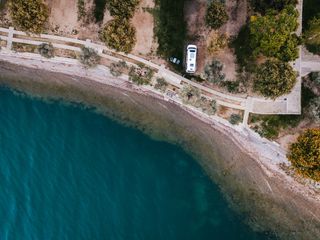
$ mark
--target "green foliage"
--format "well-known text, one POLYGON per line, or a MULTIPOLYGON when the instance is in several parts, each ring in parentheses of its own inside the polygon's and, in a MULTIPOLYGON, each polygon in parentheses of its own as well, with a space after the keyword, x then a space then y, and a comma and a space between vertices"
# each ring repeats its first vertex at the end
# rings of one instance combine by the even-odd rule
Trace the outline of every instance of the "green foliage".
POLYGON ((78 14, 77 12, 78 16, 78 21, 82 20, 86 15, 85 8, 85 0, 78 0, 77 2, 78 14))
POLYGON ((128 67, 125 61, 120 61, 116 63, 112 63, 110 66, 110 72, 113 76, 118 77, 122 75, 124 71, 128 69, 128 67))
POLYGON ((273 9, 277 11, 281 11, 282 10, 288 5, 295 5, 297 4, 297 0, 251 0, 251 5, 253 6, 254 10, 259 12, 265 14, 268 10, 273 9))
POLYGON ((207 26, 213 28, 213 29, 217 29, 219 28, 228 21, 228 17, 225 6, 223 3, 213 0, 209 5, 207 9, 205 19, 207 26))
POLYGON ((239 124, 242 120, 242 117, 238 114, 231 114, 230 119, 229 117, 229 122, 234 125, 235 125, 239 124))
POLYGON ((152 78, 154 74, 154 71, 151 69, 145 66, 141 66, 137 67, 132 66, 130 69, 129 74, 129 80, 137 84, 138 85, 145 85, 150 84, 152 78))
POLYGON ((196 107, 199 107, 200 105, 201 97, 201 93, 199 89, 190 85, 185 85, 180 91, 180 96, 181 98, 183 103, 192 105, 196 107))
POLYGON ((306 30, 304 34, 305 44, 306 46, 309 51, 316 54, 320 54, 320 15, 319 15, 308 22, 308 29, 306 30))
POLYGON ((307 30, 308 28, 308 23, 315 17, 320 13, 320 1, 318 0, 303 0, 303 17, 302 22, 303 20, 303 31, 307 30))
POLYGON ((261 54, 267 57, 275 57, 281 60, 286 61, 292 61, 298 57, 298 47, 297 49, 299 43, 298 38, 293 32, 297 29, 298 25, 298 12, 293 6, 289 6, 284 9, 279 13, 274 12, 270 11, 264 16, 256 16, 252 17, 249 25, 250 33, 250 46, 253 50, 253 55, 257 56, 261 54))
POLYGON ((154 12, 154 16, 156 20, 155 25, 155 34, 157 38, 159 46, 158 47, 158 54, 163 57, 168 58, 172 56, 182 59, 183 56, 184 44, 186 37, 186 24, 184 18, 184 2, 187 0, 157 0, 157 7, 154 12))
POLYGON ((252 55, 253 50, 250 45, 251 44, 248 44, 250 37, 250 32, 249 25, 244 25, 239 32, 238 36, 231 42, 231 46, 234 48, 235 54, 237 58, 237 62, 241 67, 246 69, 248 71, 253 72, 254 68, 255 67, 253 53, 252 55))
POLYGON ((211 62, 211 63, 206 65, 204 71, 204 78, 208 81, 216 84, 220 84, 221 82, 225 80, 225 75, 226 74, 222 73, 223 65, 221 62, 215 59, 211 62))
POLYGON ((10 15, 16 27, 20 28, 21 30, 36 33, 40 33, 43 31, 48 19, 48 10, 47 5, 43 4, 43 0, 10 0, 9 5, 10 15))
POLYGON ((106 7, 106 2, 109 0, 94 0, 94 13, 93 11, 95 18, 96 22, 101 22, 103 20, 104 16, 105 9, 106 7))
POLYGON ((78 57, 80 62, 85 66, 85 67, 90 68, 94 67, 99 64, 100 60, 100 56, 98 55, 97 51, 91 48, 86 47, 82 47, 81 50, 81 52, 78 57))
POLYGON ((219 34, 215 32, 214 32, 208 37, 210 38, 209 43, 207 48, 207 52, 208 50, 209 54, 213 54, 224 48, 228 45, 228 39, 226 35, 224 34, 219 34))
POLYGON ((109 0, 106 2, 107 6, 108 10, 109 10, 111 15, 119 18, 123 18, 127 19, 131 18, 134 14, 135 10, 138 5, 140 1, 140 0, 109 0))
POLYGON ((273 139, 277 138, 281 130, 286 129, 290 127, 296 127, 299 123, 301 119, 301 116, 297 115, 264 115, 266 116, 260 115, 254 115, 251 120, 251 123, 257 123, 257 124, 254 128, 260 135, 269 139, 273 139))
POLYGON ((316 129, 309 129, 299 136, 296 142, 291 145, 288 155, 288 158, 297 171, 299 173, 304 176, 315 180, 320 182, 320 128, 316 129))
POLYGON ((50 43, 43 43, 38 46, 38 51, 41 56, 48 58, 53 58, 54 56, 54 48, 52 44, 50 43))
POLYGON ((310 74, 310 80, 315 83, 315 84, 320 85, 320 72, 313 72, 311 73, 310 74))
POLYGON ((109 21, 104 27, 102 31, 100 36, 107 46, 116 50, 119 51, 127 53, 131 52, 135 44, 136 40, 136 31, 134 27, 130 24, 129 20, 125 19, 116 18, 114 19, 109 21))
POLYGON ((157 78, 156 81, 156 83, 154 87, 162 92, 165 92, 168 86, 168 85, 167 81, 163 78, 157 78))
POLYGON ((312 116, 317 123, 320 123, 320 97, 316 97, 318 98, 313 99, 310 104, 310 111, 312 115, 312 116))
POLYGON ((289 93, 294 86, 296 82, 296 74, 291 66, 287 63, 282 62, 278 60, 268 60, 259 66, 256 72, 254 83, 254 90, 260 92, 264 97, 276 98, 284 94, 289 93))

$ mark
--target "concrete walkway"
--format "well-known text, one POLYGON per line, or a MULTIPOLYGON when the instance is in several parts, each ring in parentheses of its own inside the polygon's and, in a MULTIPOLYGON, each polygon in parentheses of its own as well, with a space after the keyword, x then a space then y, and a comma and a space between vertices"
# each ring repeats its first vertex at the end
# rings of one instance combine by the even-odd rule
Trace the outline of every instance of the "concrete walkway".
POLYGON ((189 84, 201 90, 204 95, 209 96, 216 101, 220 105, 244 111, 244 123, 247 124, 249 113, 266 114, 300 114, 300 88, 301 82, 299 82, 293 92, 286 96, 273 100, 264 98, 250 97, 249 98, 239 97, 223 93, 189 80, 167 69, 163 65, 159 65, 150 61, 134 55, 122 53, 108 48, 101 43, 93 43, 89 38, 85 41, 77 39, 45 34, 35 35, 31 35, 21 31, 17 31, 10 27, 9 29, 5 28, 0 28, 0 39, 7 41, 6 50, 12 50, 12 43, 22 43, 36 46, 46 42, 51 42, 55 48, 61 49, 65 49, 77 52, 81 51, 81 47, 76 47, 75 44, 93 48, 96 49, 101 57, 116 62, 124 59, 120 57, 124 57, 128 65, 136 65, 137 62, 141 63, 155 70, 156 70, 158 76, 165 78, 170 84, 180 89, 185 84, 189 84), (4 32, 7 36, 3 35, 4 32))

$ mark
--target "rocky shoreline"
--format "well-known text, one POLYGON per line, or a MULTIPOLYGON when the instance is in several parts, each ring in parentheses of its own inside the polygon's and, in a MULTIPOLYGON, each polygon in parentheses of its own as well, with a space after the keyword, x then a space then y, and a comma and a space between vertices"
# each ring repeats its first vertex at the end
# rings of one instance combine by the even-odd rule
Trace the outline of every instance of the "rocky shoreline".
POLYGON ((263 141, 249 131, 239 127, 233 128, 219 119, 210 119, 193 109, 163 100, 163 96, 136 87, 129 83, 126 78, 116 79, 101 74, 98 70, 89 72, 78 65, 67 66, 62 64, 8 57, 5 61, 0 61, 0 84, 46 99, 62 99, 68 102, 81 103, 89 107, 93 107, 105 115, 123 123, 138 128, 155 139, 167 141, 181 146, 196 158, 213 181, 218 184, 233 209, 243 216, 244 220, 257 230, 273 233, 283 239, 320 239, 320 195, 311 189, 296 182, 285 174, 279 167, 277 163, 285 161, 285 152, 281 152, 275 145, 267 141, 263 141))

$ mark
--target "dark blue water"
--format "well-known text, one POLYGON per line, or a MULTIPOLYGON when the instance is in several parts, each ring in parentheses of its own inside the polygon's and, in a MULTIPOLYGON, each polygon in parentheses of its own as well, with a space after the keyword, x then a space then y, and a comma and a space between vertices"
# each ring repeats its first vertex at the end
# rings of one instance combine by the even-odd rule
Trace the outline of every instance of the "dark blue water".
POLYGON ((68 239, 93 239, 128 240, 135 239, 158 240, 246 239, 265 239, 253 232, 239 220, 227 206, 218 189, 209 179, 193 159, 176 146, 152 140, 135 129, 125 127, 91 111, 57 102, 49 103, 15 94, 3 87, 0 91, 0 239, 25 240, 68 239))

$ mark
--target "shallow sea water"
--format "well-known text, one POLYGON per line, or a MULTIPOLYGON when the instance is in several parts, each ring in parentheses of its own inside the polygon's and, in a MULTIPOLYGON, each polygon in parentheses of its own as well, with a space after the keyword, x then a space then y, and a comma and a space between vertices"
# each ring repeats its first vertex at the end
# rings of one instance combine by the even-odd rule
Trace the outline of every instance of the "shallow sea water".
POLYGON ((247 239, 272 239, 251 231, 229 207, 217 187, 205 174, 195 160, 178 147, 164 142, 155 141, 135 129, 126 127, 88 109, 59 102, 47 102, 17 94, 5 88, 0 89, 0 239, 42 240, 47 239, 111 239, 128 240, 135 239, 162 240, 247 239))

